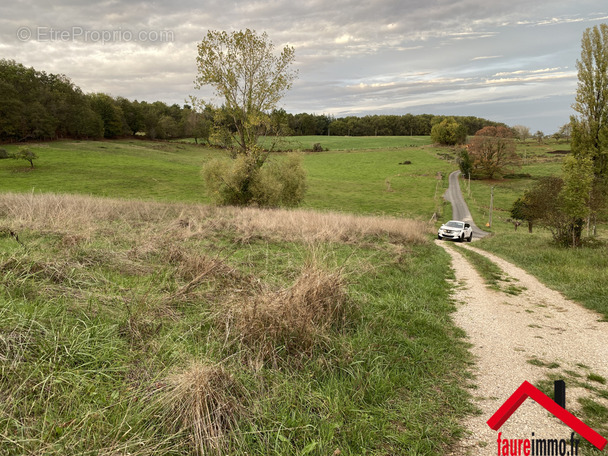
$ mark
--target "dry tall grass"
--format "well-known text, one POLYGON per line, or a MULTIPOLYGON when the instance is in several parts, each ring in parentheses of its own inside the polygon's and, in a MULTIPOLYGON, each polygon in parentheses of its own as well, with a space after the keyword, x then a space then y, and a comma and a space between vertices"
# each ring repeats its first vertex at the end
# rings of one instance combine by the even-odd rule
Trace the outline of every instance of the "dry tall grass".
POLYGON ((217 315, 220 324, 227 332, 226 336, 241 344, 248 359, 258 366, 270 361, 275 365, 281 353, 296 357, 308 354, 311 350, 326 338, 326 331, 331 327, 342 327, 348 314, 353 314, 355 309, 348 297, 345 281, 341 271, 329 272, 316 267, 306 267, 301 273, 292 286, 275 292, 264 291, 254 294, 239 294, 234 296, 217 315))
POLYGON ((232 376, 222 366, 211 366, 198 362, 194 362, 186 369, 167 378, 163 393, 159 399, 161 408, 168 426, 175 432, 184 432, 191 436, 192 442, 196 452, 201 455, 212 454, 227 454, 227 446, 229 441, 230 433, 234 431, 237 419, 244 409, 237 399, 243 397, 243 392, 232 376))
POLYGON ((24 194, 8 193, 0 195, 0 222, 17 232, 23 229, 34 229, 88 236, 104 228, 102 223, 121 224, 125 230, 136 230, 145 222, 153 222, 154 229, 169 236, 184 236, 203 235, 224 230, 231 230, 239 234, 244 242, 253 237, 308 242, 322 241, 339 242, 357 242, 367 237, 387 236, 396 242, 409 243, 427 243, 426 234, 431 233, 432 227, 423 221, 384 216, 376 217, 298 209, 293 210, 223 207, 174 203, 163 203, 120 200, 77 195, 41 194, 30 193, 24 194))

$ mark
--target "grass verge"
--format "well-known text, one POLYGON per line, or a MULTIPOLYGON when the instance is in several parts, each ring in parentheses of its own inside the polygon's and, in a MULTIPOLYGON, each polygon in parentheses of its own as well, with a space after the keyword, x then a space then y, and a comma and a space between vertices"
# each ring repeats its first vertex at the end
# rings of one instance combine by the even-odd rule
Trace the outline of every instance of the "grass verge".
POLYGON ((608 280, 608 246, 605 242, 599 241, 595 244, 575 249, 560 247, 552 243, 550 235, 538 230, 532 235, 526 232, 508 233, 497 236, 480 240, 476 246, 505 258, 532 274, 548 286, 563 293, 568 298, 578 302, 608 318, 608 302, 606 298, 606 284, 608 280))

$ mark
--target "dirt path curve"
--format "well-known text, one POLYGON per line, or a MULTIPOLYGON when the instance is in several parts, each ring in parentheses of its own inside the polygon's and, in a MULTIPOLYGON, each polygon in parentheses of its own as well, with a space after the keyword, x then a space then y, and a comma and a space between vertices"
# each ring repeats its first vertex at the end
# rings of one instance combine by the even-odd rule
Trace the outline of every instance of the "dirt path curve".
MULTIPOLYGON (((437 241, 451 256, 457 287, 453 296, 457 303, 457 310, 454 316, 455 321, 467 334, 475 360, 473 370, 475 387, 471 391, 481 413, 466 420, 465 425, 471 434, 462 440, 454 455, 497 455, 497 432, 490 429, 486 422, 525 379, 535 385, 557 374, 566 381, 566 408, 579 417, 580 408, 577 397, 590 397, 597 402, 608 405, 604 399, 599 399, 595 393, 576 384, 591 383, 605 390, 607 386, 588 380, 590 374, 608 379, 608 323, 600 321, 602 316, 564 298, 561 294, 546 287, 535 278, 521 269, 491 254, 467 245, 462 245, 485 256, 497 264, 525 290, 517 296, 487 288, 483 280, 463 256, 449 243, 437 241)), ((532 400, 528 398, 500 429, 503 438, 545 438, 570 439, 571 430, 532 400)))

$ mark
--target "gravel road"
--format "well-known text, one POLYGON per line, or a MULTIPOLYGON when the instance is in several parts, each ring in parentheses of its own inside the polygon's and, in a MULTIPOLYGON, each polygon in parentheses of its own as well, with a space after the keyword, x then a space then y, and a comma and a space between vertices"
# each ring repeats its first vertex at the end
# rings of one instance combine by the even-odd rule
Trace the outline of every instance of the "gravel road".
MULTIPOLYGON (((566 409, 579 417, 581 408, 577 398, 587 397, 607 407, 608 402, 588 387, 576 386, 585 383, 606 391, 606 386, 588 379, 598 376, 608 379, 608 325, 601 316, 564 297, 559 293, 546 287, 535 278, 518 267, 491 254, 467 245, 462 246, 480 253, 498 265, 523 290, 518 296, 488 288, 482 279, 456 247, 445 241, 435 241, 451 255, 456 287, 453 297, 457 304, 454 320, 466 333, 474 357, 472 394, 481 414, 469 417, 464 423, 470 434, 454 450, 453 455, 497 455, 497 432, 490 429, 486 422, 515 390, 526 380, 533 384, 558 377, 566 381, 566 409)), ((501 428, 502 438, 547 438, 570 439, 571 430, 531 399, 527 399, 501 428)))

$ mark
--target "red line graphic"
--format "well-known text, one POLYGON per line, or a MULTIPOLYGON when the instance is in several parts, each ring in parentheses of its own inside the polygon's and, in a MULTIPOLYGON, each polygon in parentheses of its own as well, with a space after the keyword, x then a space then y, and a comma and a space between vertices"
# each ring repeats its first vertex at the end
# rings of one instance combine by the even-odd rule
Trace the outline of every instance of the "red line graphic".
POLYGON ((487 422, 490 428, 497 431, 529 396, 540 405, 601 451, 607 445, 607 440, 587 425, 558 404, 527 381, 524 381, 521 385, 494 414, 487 422))

